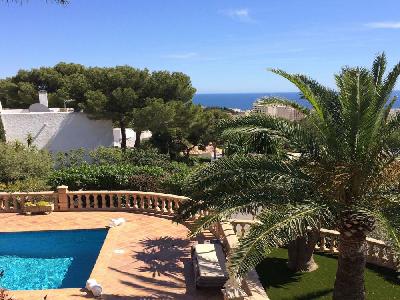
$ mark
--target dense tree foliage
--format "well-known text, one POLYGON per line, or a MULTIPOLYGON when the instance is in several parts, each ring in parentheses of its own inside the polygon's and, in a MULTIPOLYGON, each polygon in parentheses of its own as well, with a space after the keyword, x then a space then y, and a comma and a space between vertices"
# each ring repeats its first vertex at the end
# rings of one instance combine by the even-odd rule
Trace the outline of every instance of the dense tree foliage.
POLYGON ((226 128, 225 134, 239 149, 242 145, 246 150, 219 160, 198 170, 188 179, 188 189, 193 199, 180 207, 180 219, 189 218, 200 210, 209 209, 211 214, 199 220, 194 233, 219 219, 228 217, 236 212, 257 212, 256 222, 244 237, 230 259, 229 267, 232 275, 241 276, 259 263, 272 248, 288 244, 299 237, 306 237, 311 230, 317 232, 321 226, 338 229, 340 233, 338 266, 334 290, 334 299, 366 299, 363 275, 366 261, 366 236, 379 226, 385 240, 390 243, 396 253, 400 253, 400 226, 399 177, 393 174, 398 174, 397 150, 390 141, 400 129, 400 114, 388 116, 396 99, 390 95, 400 74, 400 64, 396 65, 385 78, 386 58, 383 53, 375 59, 372 69, 344 67, 336 77, 337 91, 326 88, 303 75, 287 73, 281 70, 271 70, 295 84, 313 109, 302 108, 306 118, 306 122, 291 122, 265 117, 250 117, 238 120, 226 128))
POLYGON ((186 103, 190 103, 196 90, 192 87, 190 79, 187 75, 179 72, 158 71, 150 72, 146 69, 141 70, 128 66, 106 67, 107 68, 93 67, 88 68, 80 64, 66 63, 61 62, 53 67, 44 67, 28 70, 21 70, 14 76, 0 81, 0 100, 5 108, 27 108, 38 100, 38 91, 43 89, 48 92, 49 106, 54 107, 63 107, 67 102, 69 107, 76 109, 84 109, 92 118, 103 118, 110 119, 121 128, 122 139, 121 144, 122 148, 126 148, 126 129, 128 125, 133 127, 137 133, 136 146, 140 146, 140 135, 142 130, 146 129, 141 119, 137 118, 134 111, 145 107, 153 99, 159 99, 166 103, 172 101, 186 103))
POLYGON ((142 129, 149 129, 152 133, 151 141, 155 147, 159 148, 161 152, 170 154, 172 158, 177 158, 182 151, 188 158, 191 149, 200 145, 206 145, 210 142, 217 144, 219 137, 217 133, 217 125, 220 120, 231 118, 231 114, 219 109, 208 110, 189 102, 174 101, 166 102, 160 99, 152 99, 147 106, 134 112, 135 119, 139 120, 142 129))

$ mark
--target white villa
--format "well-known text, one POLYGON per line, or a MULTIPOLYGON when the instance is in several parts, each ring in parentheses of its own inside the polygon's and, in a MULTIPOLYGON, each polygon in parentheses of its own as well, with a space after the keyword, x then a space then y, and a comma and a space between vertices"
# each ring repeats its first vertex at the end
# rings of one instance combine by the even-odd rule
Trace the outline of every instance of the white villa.
POLYGON ((302 119, 304 118, 304 114, 298 110, 294 108, 281 104, 273 104, 263 103, 261 99, 261 101, 257 100, 253 104, 252 112, 266 114, 271 116, 278 117, 286 119, 293 121, 297 121, 302 119))
POLYGON ((0 116, 4 127, 7 142, 18 141, 27 144, 28 136, 32 138, 32 143, 40 149, 47 149, 54 152, 66 151, 79 148, 94 149, 100 146, 113 146, 114 140, 112 122, 109 120, 97 120, 89 119, 85 113, 81 112, 75 112, 71 109, 59 108, 49 108, 48 104, 47 93, 44 91, 39 92, 39 103, 34 103, 27 109, 0 109, 0 116))

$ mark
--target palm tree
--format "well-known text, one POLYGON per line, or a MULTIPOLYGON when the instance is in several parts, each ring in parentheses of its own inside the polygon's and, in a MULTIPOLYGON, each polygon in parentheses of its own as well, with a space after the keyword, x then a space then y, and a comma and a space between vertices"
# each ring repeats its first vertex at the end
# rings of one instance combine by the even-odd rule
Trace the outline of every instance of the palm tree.
POLYGON ((287 73, 281 70, 270 70, 287 79, 298 87, 304 99, 308 101, 312 109, 307 112, 305 122, 295 123, 258 117, 242 119, 235 128, 228 128, 225 134, 236 138, 235 145, 247 144, 248 149, 260 150, 260 139, 285 146, 299 155, 294 158, 287 152, 274 150, 282 147, 266 149, 249 154, 238 152, 200 169, 189 179, 188 186, 193 200, 182 206, 180 218, 187 218, 200 209, 209 209, 212 213, 198 221, 194 230, 193 235, 216 221, 227 217, 236 212, 257 212, 257 221, 240 241, 239 245, 229 259, 229 268, 231 275, 239 277, 258 264, 273 247, 286 245, 300 237, 306 237, 310 229, 315 232, 323 225, 340 231, 338 266, 333 295, 333 299, 365 299, 364 272, 366 261, 366 236, 379 226, 396 253, 400 253, 400 203, 398 196, 399 183, 387 179, 396 163, 397 150, 390 147, 390 139, 400 128, 400 114, 391 115, 390 111, 396 99, 391 94, 400 73, 400 62, 385 78, 386 56, 382 54, 375 58, 372 69, 344 67, 336 77, 337 91, 329 89, 303 75, 287 73))

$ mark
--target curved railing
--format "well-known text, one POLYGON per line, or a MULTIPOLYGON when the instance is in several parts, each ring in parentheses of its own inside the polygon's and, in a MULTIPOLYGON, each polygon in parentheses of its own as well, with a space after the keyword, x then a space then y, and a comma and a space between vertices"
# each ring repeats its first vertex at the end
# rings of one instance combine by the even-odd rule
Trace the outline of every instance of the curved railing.
MULTIPOLYGON (((367 262, 372 264, 381 266, 397 270, 400 266, 400 259, 394 255, 392 250, 390 246, 383 241, 367 237, 367 262)), ((334 254, 338 254, 338 245, 339 237, 340 233, 338 231, 325 229, 320 229, 320 236, 315 249, 316 252, 320 252, 334 254)), ((230 221, 232 225, 234 231, 239 238, 243 236, 255 221, 249 220, 235 220, 230 221)))
POLYGON ((181 202, 187 198, 185 197, 159 193, 132 191, 69 191, 66 193, 67 197, 67 209, 71 211, 100 210, 114 210, 145 211, 164 214, 173 214, 179 207, 181 202))
POLYGON ((21 212, 25 202, 30 201, 37 201, 44 200, 54 202, 54 207, 56 211, 93 211, 97 210, 112 211, 133 211, 148 212, 162 214, 174 214, 179 207, 181 203, 187 199, 186 197, 168 194, 134 191, 69 191, 67 186, 59 186, 56 192, 49 191, 43 192, 36 192, 24 193, 20 192, 14 193, 0 193, 0 212, 12 212, 16 213, 21 212))

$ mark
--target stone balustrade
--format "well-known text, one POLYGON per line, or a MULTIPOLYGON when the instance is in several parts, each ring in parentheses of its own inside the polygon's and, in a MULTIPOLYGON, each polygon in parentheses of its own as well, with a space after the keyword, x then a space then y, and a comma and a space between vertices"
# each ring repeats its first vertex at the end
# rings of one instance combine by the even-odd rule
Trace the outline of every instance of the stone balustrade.
MULTIPOLYGON (((149 192, 129 191, 69 191, 67 186, 60 186, 55 193, 50 191, 44 192, 18 193, 0 193, 0 212, 20 212, 25 201, 36 201, 45 200, 54 202, 56 211, 93 211, 97 210, 112 211, 134 211, 147 212, 172 215, 187 198, 181 196, 166 194, 149 192)), ((203 212, 199 215, 206 215, 206 212, 203 212)))
POLYGON ((57 192, 47 191, 45 192, 18 192, 12 193, 0 192, 0 212, 12 212, 16 213, 21 212, 22 207, 25 202, 38 201, 44 200, 51 201, 56 203, 57 199, 57 192))
POLYGON ((71 211, 94 210, 115 210, 144 211, 163 214, 173 214, 179 207, 181 202, 187 198, 174 195, 148 192, 128 191, 69 191, 66 193, 67 203, 66 210, 71 211))
MULTIPOLYGON (((383 241, 367 237, 367 262, 372 264, 397 270, 400 266, 400 259, 394 255, 390 246, 383 241)), ((322 229, 321 228, 319 240, 315 248, 316 252, 328 253, 334 255, 338 255, 339 232, 334 230, 322 229)), ((240 220, 234 219, 230 221, 234 231, 239 238, 244 236, 252 224, 256 222, 252 220, 240 220)))
POLYGON ((247 231, 249 230, 250 226, 256 223, 258 221, 251 220, 233 219, 229 221, 232 224, 233 228, 234 231, 239 238, 244 236, 247 231))
MULTIPOLYGON (((367 237, 367 249, 366 254, 367 262, 376 265, 393 269, 397 270, 400 266, 400 262, 399 258, 394 255, 392 250, 390 246, 383 241, 367 237)), ((318 242, 316 246, 316 251, 325 253, 338 254, 339 232, 334 230, 320 229, 320 237, 318 242)))

